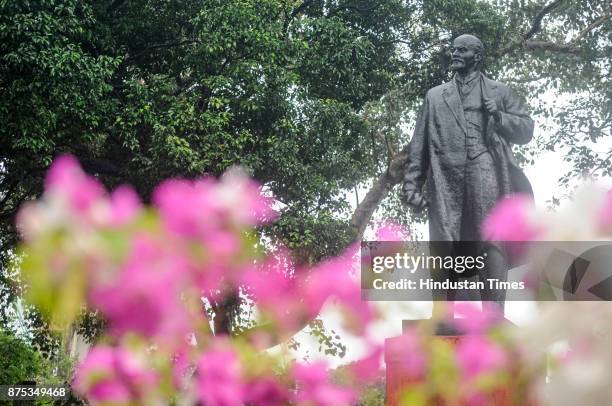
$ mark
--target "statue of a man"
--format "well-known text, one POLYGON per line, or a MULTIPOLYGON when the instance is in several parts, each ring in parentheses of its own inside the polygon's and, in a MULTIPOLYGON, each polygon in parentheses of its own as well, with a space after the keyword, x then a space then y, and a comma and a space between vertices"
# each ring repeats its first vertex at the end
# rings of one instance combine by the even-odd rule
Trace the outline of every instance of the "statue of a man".
MULTIPOLYGON (((471 35, 461 35, 454 40, 451 48, 453 79, 428 91, 417 120, 414 135, 408 147, 408 161, 405 171, 403 190, 403 198, 407 204, 418 210, 428 207, 430 241, 483 241, 481 227, 484 219, 501 198, 512 193, 533 193, 528 180, 514 161, 510 144, 526 144, 532 139, 534 124, 521 100, 512 94, 507 86, 485 77, 480 71, 484 55, 483 43, 476 37, 471 35)), ((507 268, 504 252, 496 244, 478 243, 478 253, 487 257, 487 267, 479 275, 481 281, 491 278, 506 282, 507 268)), ((485 289, 480 291, 482 300, 497 302, 503 308, 506 292, 485 289)), ((446 299, 452 300, 454 296, 449 292, 446 299)))

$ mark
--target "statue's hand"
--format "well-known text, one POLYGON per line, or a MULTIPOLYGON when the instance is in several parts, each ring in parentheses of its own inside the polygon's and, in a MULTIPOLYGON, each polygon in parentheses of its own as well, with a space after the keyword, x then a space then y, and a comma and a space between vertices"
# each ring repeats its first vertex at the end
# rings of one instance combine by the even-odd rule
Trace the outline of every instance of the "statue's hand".
POLYGON ((418 211, 422 211, 423 209, 427 207, 427 202, 423 195, 416 191, 411 190, 407 190, 405 186, 402 189, 401 198, 403 203, 409 206, 418 211))
POLYGON ((424 196, 421 194, 417 192, 412 197, 410 204, 413 207, 418 211, 421 211, 427 207, 428 203, 424 196))
POLYGON ((487 110, 494 118, 498 123, 501 119, 501 114, 497 107, 497 104, 494 99, 490 98, 484 98, 484 103, 487 110))

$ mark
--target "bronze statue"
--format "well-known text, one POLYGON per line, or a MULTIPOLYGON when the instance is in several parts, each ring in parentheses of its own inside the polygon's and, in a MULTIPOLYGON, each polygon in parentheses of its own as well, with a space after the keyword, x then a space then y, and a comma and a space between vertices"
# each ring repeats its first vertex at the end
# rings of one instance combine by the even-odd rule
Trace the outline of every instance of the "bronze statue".
MULTIPOLYGON (((529 182, 514 160, 510 144, 526 144, 532 139, 534 124, 521 100, 515 96, 507 86, 486 77, 479 71, 485 54, 481 40, 471 35, 461 35, 455 39, 451 48, 453 79, 428 91, 418 117, 414 134, 408 148, 408 162, 406 167, 403 188, 403 200, 416 210, 428 209, 430 241, 482 241, 481 228, 482 222, 501 198, 512 193, 533 193, 529 182)), ((479 254, 485 253, 488 261, 486 271, 479 274, 480 279, 495 278, 505 282, 507 278, 507 261, 502 249, 495 244, 477 243, 479 254)), ((505 292, 486 289, 481 291, 481 299, 498 303, 503 310, 505 292)), ((447 292, 447 299, 454 300, 454 293, 447 292)))

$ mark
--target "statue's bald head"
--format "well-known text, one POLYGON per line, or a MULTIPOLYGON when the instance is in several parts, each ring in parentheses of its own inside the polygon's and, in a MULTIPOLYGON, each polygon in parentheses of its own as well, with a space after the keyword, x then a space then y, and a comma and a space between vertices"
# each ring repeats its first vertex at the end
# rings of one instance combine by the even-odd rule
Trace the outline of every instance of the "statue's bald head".
POLYGON ((475 36, 468 34, 463 34, 454 39, 454 44, 458 41, 466 45, 473 50, 483 55, 484 51, 484 47, 481 40, 475 36))
POLYGON ((454 39, 451 49, 451 55, 452 61, 451 68, 461 74, 466 74, 475 70, 479 70, 484 58, 484 47, 480 39, 472 35, 464 34, 454 39))

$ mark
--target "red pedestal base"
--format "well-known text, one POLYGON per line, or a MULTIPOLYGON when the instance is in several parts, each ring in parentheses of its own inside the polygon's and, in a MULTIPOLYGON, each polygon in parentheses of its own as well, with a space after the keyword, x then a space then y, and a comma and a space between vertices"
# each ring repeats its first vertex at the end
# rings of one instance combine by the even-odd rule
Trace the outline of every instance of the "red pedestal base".
MULTIPOLYGON (((403 406, 401 401, 406 389, 412 386, 422 382, 410 375, 411 367, 411 361, 406 358, 406 354, 402 347, 404 342, 401 336, 387 339, 385 343, 386 385, 387 406, 403 406)), ((511 406, 519 405, 524 406, 535 406, 535 404, 527 400, 519 401, 512 392, 512 388, 508 387, 494 392, 479 402, 469 402, 453 403, 453 405, 472 406, 478 405, 511 406)), ((461 336, 436 336, 431 339, 438 340, 444 340, 450 343, 453 347, 459 343, 462 338, 461 336)), ((429 404, 440 406, 444 406, 450 403, 440 399, 429 404)))

